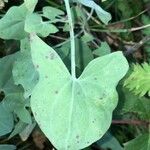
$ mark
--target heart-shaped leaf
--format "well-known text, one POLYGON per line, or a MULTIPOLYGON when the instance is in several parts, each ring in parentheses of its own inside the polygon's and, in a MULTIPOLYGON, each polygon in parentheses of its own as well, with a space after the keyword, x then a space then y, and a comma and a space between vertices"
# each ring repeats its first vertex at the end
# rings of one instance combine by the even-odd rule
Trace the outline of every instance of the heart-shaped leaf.
POLYGON ((36 120, 42 130, 48 138, 54 145, 58 150, 70 150, 81 149, 87 146, 101 138, 108 129, 111 123, 112 116, 112 112, 117 104, 117 97, 116 86, 119 80, 124 76, 128 69, 128 64, 122 53, 120 52, 113 53, 96 59, 89 63, 79 78, 77 79, 72 78, 66 67, 60 58, 57 54, 52 48, 47 45, 35 35, 31 35, 31 51, 33 62, 39 73, 39 82, 34 89, 31 98, 31 107, 36 120))

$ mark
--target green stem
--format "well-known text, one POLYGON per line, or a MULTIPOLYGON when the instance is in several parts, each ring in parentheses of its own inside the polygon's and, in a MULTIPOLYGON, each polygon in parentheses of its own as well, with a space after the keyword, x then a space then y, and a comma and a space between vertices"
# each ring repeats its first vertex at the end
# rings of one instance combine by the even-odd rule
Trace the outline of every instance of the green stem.
POLYGON ((70 34, 71 48, 71 74, 73 78, 76 78, 76 74, 75 63, 75 40, 74 31, 74 27, 72 18, 71 11, 70 7, 69 0, 64 0, 66 9, 67 11, 68 19, 70 27, 70 34))

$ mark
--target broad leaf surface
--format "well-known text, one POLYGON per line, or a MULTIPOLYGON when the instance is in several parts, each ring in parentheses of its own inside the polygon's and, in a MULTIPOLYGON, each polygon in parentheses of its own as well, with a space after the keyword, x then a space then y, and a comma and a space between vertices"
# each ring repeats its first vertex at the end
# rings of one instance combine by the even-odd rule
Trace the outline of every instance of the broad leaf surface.
POLYGON ((28 12, 27 8, 23 5, 19 6, 18 8, 18 6, 14 6, 9 9, 7 13, 6 13, 2 19, 0 19, 0 38, 5 39, 14 39, 19 40, 24 38, 27 34, 24 30, 24 21, 26 16, 28 12))
POLYGON ((115 89, 117 84, 120 79, 124 76, 128 69, 128 65, 126 60, 120 51, 118 52, 98 58, 89 63, 83 72, 81 76, 77 79, 73 79, 65 66, 58 55, 52 48, 47 45, 35 35, 31 35, 31 50, 33 62, 37 69, 40 77, 39 82, 34 89, 31 98, 31 106, 34 116, 40 127, 45 134, 58 150, 70 150, 81 149, 87 146, 101 138, 108 129, 111 123, 112 116, 112 112, 116 106, 118 97, 115 89))

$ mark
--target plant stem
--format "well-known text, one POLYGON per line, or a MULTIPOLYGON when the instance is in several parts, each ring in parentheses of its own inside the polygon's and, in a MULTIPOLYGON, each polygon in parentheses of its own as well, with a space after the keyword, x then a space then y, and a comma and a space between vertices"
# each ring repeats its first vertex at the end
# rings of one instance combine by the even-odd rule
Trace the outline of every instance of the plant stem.
POLYGON ((136 125, 149 125, 150 123, 150 122, 146 121, 136 120, 112 120, 112 124, 123 124, 136 125))
POLYGON ((74 78, 75 80, 76 76, 75 61, 75 40, 74 31, 74 27, 72 18, 71 11, 70 7, 69 0, 64 0, 66 9, 67 11, 68 18, 70 29, 70 35, 71 49, 71 72, 72 78, 74 78))

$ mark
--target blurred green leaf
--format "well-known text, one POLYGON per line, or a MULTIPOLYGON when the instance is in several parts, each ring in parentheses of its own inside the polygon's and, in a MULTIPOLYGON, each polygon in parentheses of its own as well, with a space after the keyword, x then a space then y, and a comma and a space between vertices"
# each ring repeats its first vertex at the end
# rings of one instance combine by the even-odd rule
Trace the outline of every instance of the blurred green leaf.
POLYGON ((54 7, 46 6, 47 7, 43 7, 43 16, 51 20, 52 21, 56 19, 56 18, 61 16, 65 14, 63 11, 54 7))
MULTIPOLYGON (((12 131, 14 124, 14 120, 13 115, 10 111, 5 109, 5 106, 4 108, 2 103, 0 103, 0 136, 2 136, 12 131)), ((0 148, 1 150, 1 145, 0 148)))
POLYGON ((16 150, 16 146, 13 145, 3 144, 1 145, 0 146, 0 150, 16 150))
POLYGON ((144 133, 146 134, 141 135, 130 141, 124 144, 125 148, 125 150, 149 150, 150 148, 150 134, 148 133, 144 133))
POLYGON ((107 132, 100 140, 96 142, 99 147, 104 149, 117 150, 123 150, 123 148, 115 137, 109 132, 107 132))
POLYGON ((0 19, 0 38, 5 39, 14 39, 19 40, 25 38, 25 37, 27 34, 24 30, 24 21, 26 16, 28 12, 26 7, 23 5, 19 6, 14 6, 9 9, 2 19, 0 19))
POLYGON ((38 34, 43 37, 47 37, 49 34, 58 32, 58 29, 52 24, 47 21, 43 22, 42 19, 43 18, 39 15, 34 13, 35 14, 31 14, 26 17, 25 24, 25 31, 29 33, 33 33, 33 32, 38 34))
POLYGON ((35 85, 37 84, 38 80, 38 74, 32 62, 32 60, 30 52, 29 40, 27 39, 23 39, 25 40, 21 40, 21 50, 17 57, 15 62, 13 66, 13 71, 12 69, 14 81, 16 85, 20 85, 21 84, 23 86, 24 90, 24 97, 27 98, 30 96, 35 85))
POLYGON ((111 50, 108 44, 106 43, 108 42, 102 42, 100 47, 93 51, 93 55, 94 54, 98 56, 103 56, 108 54, 111 53, 111 50))

